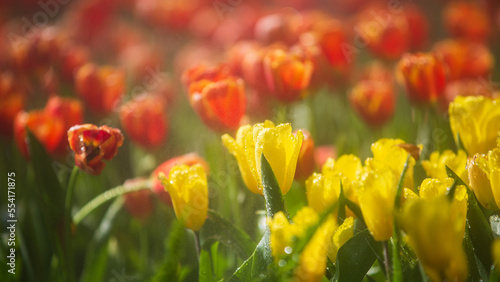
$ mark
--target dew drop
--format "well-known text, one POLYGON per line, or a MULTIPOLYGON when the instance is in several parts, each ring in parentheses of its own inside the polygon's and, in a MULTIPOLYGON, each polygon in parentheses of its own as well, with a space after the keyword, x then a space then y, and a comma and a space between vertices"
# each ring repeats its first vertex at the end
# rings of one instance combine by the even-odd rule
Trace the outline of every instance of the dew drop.
POLYGON ((285 250, 284 248, 286 254, 291 254, 293 250, 292 247, 288 246, 286 248, 285 246, 285 250))

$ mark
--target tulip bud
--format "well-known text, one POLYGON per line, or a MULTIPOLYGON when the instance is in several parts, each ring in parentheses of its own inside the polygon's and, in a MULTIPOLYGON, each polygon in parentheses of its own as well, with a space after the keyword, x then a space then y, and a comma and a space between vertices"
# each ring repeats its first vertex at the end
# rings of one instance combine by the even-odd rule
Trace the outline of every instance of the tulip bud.
POLYGON ((105 166, 104 160, 111 160, 117 153, 118 149, 123 143, 123 136, 119 129, 112 128, 105 125, 100 127, 90 124, 84 124, 71 127, 68 131, 68 140, 71 148, 75 153, 75 164, 81 169, 87 173, 93 175, 99 175, 105 166))
POLYGON ((143 147, 148 149, 152 147, 156 148, 163 144, 166 138, 168 131, 168 124, 167 117, 165 113, 165 103, 163 98, 159 96, 147 95, 140 95, 127 102, 127 103, 121 106, 119 113, 121 123, 125 131, 132 141, 143 147))
POLYGON ((189 167, 186 165, 177 165, 172 168, 169 174, 168 180, 163 176, 162 183, 171 196, 174 210, 178 220, 186 227, 194 231, 198 231, 203 225, 206 219, 208 207, 208 190, 206 174, 202 166, 198 164, 189 167))
POLYGON ((415 54, 405 54, 398 64, 399 76, 401 83, 405 85, 408 98, 412 103, 421 104, 428 104, 435 103, 443 94, 446 83, 446 67, 440 58, 433 54, 421 53, 417 53, 415 54))

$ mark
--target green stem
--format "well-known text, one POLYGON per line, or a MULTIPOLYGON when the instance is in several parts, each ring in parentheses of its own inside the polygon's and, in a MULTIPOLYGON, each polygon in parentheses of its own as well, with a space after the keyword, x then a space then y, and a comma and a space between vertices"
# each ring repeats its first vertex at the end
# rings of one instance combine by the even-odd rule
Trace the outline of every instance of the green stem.
POLYGON ((73 218, 74 223, 76 226, 89 214, 94 210, 106 202, 124 194, 145 189, 151 189, 152 183, 150 180, 143 180, 145 181, 140 181, 131 185, 121 185, 111 189, 99 195, 88 203, 77 212, 73 218))
POLYGON ((391 277, 392 279, 390 272, 391 267, 390 265, 389 252, 388 241, 383 241, 382 243, 383 247, 384 265, 385 266, 386 278, 387 281, 391 281, 391 277))
POLYGON ((198 257, 198 259, 199 259, 201 251, 201 246, 200 242, 199 233, 198 231, 193 231, 194 233, 195 246, 198 257))
POLYGON ((68 275, 69 281, 75 281, 74 264, 72 245, 72 236, 71 232, 72 224, 71 212, 73 203, 74 193, 74 189, 77 177, 78 177, 79 167, 75 166, 72 171, 70 177, 66 192, 65 206, 64 229, 65 246, 66 254, 66 259, 68 266, 68 275))

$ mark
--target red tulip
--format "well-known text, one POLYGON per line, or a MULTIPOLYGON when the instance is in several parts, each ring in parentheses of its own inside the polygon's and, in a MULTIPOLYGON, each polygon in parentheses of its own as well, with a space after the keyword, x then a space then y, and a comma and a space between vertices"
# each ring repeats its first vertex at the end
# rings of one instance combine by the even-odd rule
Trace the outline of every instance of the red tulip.
POLYGON ((121 106, 119 114, 121 123, 125 131, 132 141, 146 148, 157 147, 163 144, 167 136, 168 130, 168 123, 167 116, 165 113, 166 107, 164 99, 160 96, 152 95, 142 95, 135 97, 122 106, 121 106))
POLYGON ((443 19, 448 32, 455 37, 478 42, 486 42, 491 33, 491 24, 488 15, 483 7, 479 6, 478 3, 467 1, 456 1, 454 2, 450 2, 445 8, 443 14, 443 19))
POLYGON ((123 143, 123 136, 120 130, 106 126, 97 127, 96 125, 88 124, 72 126, 68 131, 68 140, 71 148, 75 153, 75 164, 81 169, 87 173, 93 175, 99 175, 102 171, 105 165, 104 160, 111 160, 117 153, 118 149, 123 143))
POLYGON ((446 83, 446 67, 443 61, 437 55, 426 53, 417 53, 415 54, 407 54, 398 62, 398 74, 401 81, 405 86, 408 97, 411 102, 419 104, 426 103, 434 103, 442 97, 446 83))
POLYGON ((86 103, 90 109, 97 113, 106 114, 110 113, 114 109, 115 105, 124 93, 125 83, 125 76, 123 71, 108 66, 98 67, 92 63, 88 63, 79 69, 76 75, 76 88, 78 93, 86 103))
POLYGON ((22 111, 17 114, 14 121, 14 138, 23 156, 27 159, 29 159, 29 153, 27 139, 26 128, 28 128, 45 148, 49 154, 54 154, 58 148, 59 145, 64 136, 64 123, 61 118, 56 118, 46 112, 39 110, 27 112, 22 111))

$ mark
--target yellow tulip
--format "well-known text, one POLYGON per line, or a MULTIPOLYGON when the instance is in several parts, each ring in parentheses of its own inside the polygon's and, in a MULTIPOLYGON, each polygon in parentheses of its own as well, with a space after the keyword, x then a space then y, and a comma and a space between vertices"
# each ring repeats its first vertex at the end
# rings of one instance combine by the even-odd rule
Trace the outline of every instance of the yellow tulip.
POLYGON ((442 180, 446 179, 448 177, 445 166, 447 166, 459 176, 464 182, 464 183, 468 183, 468 176, 466 167, 467 161, 467 155, 463 150, 459 150, 457 154, 450 150, 445 150, 440 154, 437 150, 430 155, 429 160, 422 161, 422 165, 427 175, 432 178, 436 178, 442 180))
POLYGON ((318 173, 313 173, 306 181, 306 194, 309 206, 317 212, 320 213, 333 204, 337 202, 340 192, 340 177, 337 175, 325 175, 318 173))
POLYGON ((401 219, 403 229, 408 237, 409 244, 415 251, 431 280, 436 281, 465 281, 467 277, 467 262, 465 254, 462 248, 463 233, 462 232, 462 218, 455 212, 453 206, 445 194, 431 199, 416 199, 410 200, 404 205, 401 219))
POLYGON ((494 149, 489 151, 486 155, 482 154, 476 154, 473 158, 469 160, 467 165, 469 174, 470 187, 474 192, 479 202, 486 208, 493 210, 498 210, 500 207, 500 146, 494 149))
POLYGON ((206 218, 208 207, 208 189, 205 171, 201 165, 196 164, 190 167, 186 165, 175 165, 170 171, 168 179, 167 180, 163 174, 159 174, 165 189, 170 194, 177 219, 187 228, 197 231, 203 226, 206 218))
POLYGON ((292 129, 290 124, 281 124, 276 126, 270 121, 263 122, 252 126, 244 126, 239 129, 235 139, 226 134, 222 136, 222 140, 225 147, 236 157, 244 182, 251 191, 257 194, 262 194, 263 187, 262 183, 261 166, 261 158, 262 154, 266 157, 279 184, 282 194, 286 194, 291 187, 294 177, 298 158, 303 138, 302 132, 298 131, 296 137, 292 133, 292 129))
POLYGON ((489 150, 494 148, 496 144, 496 140, 500 131, 500 99, 492 99, 481 96, 469 96, 467 97, 457 96, 454 101, 450 103, 449 110, 450 124, 456 143, 458 134, 465 148, 470 156, 477 154, 485 154, 489 150))
POLYGON ((316 231, 311 239, 304 249, 299 258, 299 264, 297 267, 295 275, 295 281, 321 281, 325 273, 327 259, 327 255, 331 242, 332 235, 335 228, 335 222, 334 217, 329 217, 316 231))
POLYGON ((388 167, 382 167, 375 170, 367 166, 357 185, 358 198, 361 210, 366 224, 372 236, 378 241, 384 241, 391 238, 393 231, 393 220, 394 204, 399 176, 394 170, 388 167))
MULTIPOLYGON (((381 139, 371 145, 371 150, 374 158, 369 160, 366 164, 371 166, 372 168, 385 167, 389 167, 395 171, 399 175, 401 175, 407 158, 409 154, 406 150, 399 146, 405 144, 404 140, 398 139, 381 139)), ((414 187, 413 182, 413 168, 415 164, 415 160, 412 156, 409 162, 409 166, 405 176, 404 183, 404 187, 412 189, 414 187)))
POLYGON ((335 263, 338 251, 343 244, 349 240, 353 236, 354 232, 354 219, 353 217, 349 217, 344 220, 344 221, 335 231, 332 240, 332 244, 330 249, 328 253, 328 255, 331 261, 335 263))
POLYGON ((322 174, 326 176, 335 175, 341 178, 344 194, 349 200, 355 203, 358 203, 357 195, 353 184, 354 182, 362 171, 362 167, 361 160, 357 156, 353 155, 342 155, 335 161, 332 159, 328 159, 323 166, 322 170, 322 174))
MULTIPOLYGON (((465 227, 467 211, 468 197, 467 192, 467 188, 462 185, 458 185, 454 193, 454 197, 451 203, 452 208, 451 210, 456 221, 458 225, 456 227, 459 233, 463 236, 465 233, 465 227)), ((443 180, 432 178, 428 178, 423 180, 420 186, 419 191, 420 197, 424 199, 431 199, 443 196, 445 196, 449 189, 452 185, 454 181, 452 178, 446 178, 443 180)))
MULTIPOLYGON (((289 223, 286 217, 282 212, 278 212, 272 219, 268 219, 267 223, 270 230, 270 241, 271 251, 277 263, 286 253, 290 254, 293 250, 293 237, 299 238, 302 237, 307 229, 318 222, 319 218, 318 214, 311 207, 303 207, 294 217, 292 221, 294 223, 289 223)), ((326 268, 326 260, 327 254, 335 226, 335 217, 329 217, 316 231, 313 236, 300 255, 298 264, 295 275, 295 281, 321 281, 326 268)))

